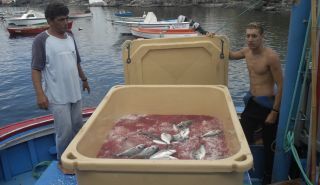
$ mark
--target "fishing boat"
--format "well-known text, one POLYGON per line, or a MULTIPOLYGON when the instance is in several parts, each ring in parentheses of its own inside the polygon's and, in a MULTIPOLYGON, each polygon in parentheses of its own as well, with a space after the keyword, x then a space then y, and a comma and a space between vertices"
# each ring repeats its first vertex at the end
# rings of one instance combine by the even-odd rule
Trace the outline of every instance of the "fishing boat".
MULTIPOLYGON (((31 185, 35 184, 38 179, 34 177, 34 173, 38 173, 34 167, 46 161, 51 161, 55 159, 56 152, 55 149, 54 135, 53 116, 51 115, 38 117, 20 122, 9 124, 6 126, 0 128, 0 157, 1 161, 0 174, 1 174, 0 183, 5 185, 10 184, 20 184, 31 185)), ((85 122, 95 110, 94 108, 85 108, 82 113, 85 122)))
POLYGON ((141 17, 132 17, 134 16, 128 17, 119 17, 121 21, 134 22, 143 22, 145 20, 146 16, 145 11, 141 17))
POLYGON ((129 33, 131 32, 131 28, 148 28, 167 29, 173 28, 176 29, 189 29, 190 25, 190 22, 181 22, 177 20, 179 19, 172 19, 160 21, 158 21, 156 15, 152 12, 148 12, 146 16, 143 21, 137 21, 117 20, 111 20, 112 24, 117 25, 123 26, 125 28, 125 32, 129 33))
POLYGON ((143 21, 144 22, 132 21, 123 21, 119 20, 121 21, 113 21, 113 24, 118 25, 120 25, 125 26, 129 28, 133 27, 150 28, 157 28, 161 29, 170 28, 181 29, 185 29, 189 28, 190 23, 188 22, 177 22, 174 20, 166 21, 148 22, 150 23, 143 21))
POLYGON ((168 38, 187 37, 191 37, 198 36, 198 33, 193 29, 167 29, 149 28, 142 28, 138 27, 136 28, 132 28, 131 31, 132 35, 142 38, 150 38, 148 39, 157 38, 168 38))
POLYGON ((25 26, 36 25, 43 24, 47 22, 43 13, 32 10, 29 10, 28 12, 24 14, 20 17, 18 17, 6 18, 5 21, 9 26, 25 26))
MULTIPOLYGON (((40 33, 48 29, 49 27, 49 25, 47 24, 43 24, 41 25, 23 26, 12 27, 8 27, 7 29, 10 34, 11 37, 18 36, 32 36, 40 33)), ((70 31, 72 29, 73 21, 69 21, 68 24, 68 30, 70 31)))
POLYGON ((127 11, 121 10, 113 15, 116 15, 114 16, 123 17, 132 17, 133 15, 134 14, 130 11, 127 11))
MULTIPOLYGON (((305 142, 312 152, 307 156, 312 156, 317 153, 317 135, 313 133, 317 130, 316 125, 319 114, 319 104, 316 96, 320 91, 319 81, 317 81, 317 76, 320 68, 315 65, 311 65, 309 60, 304 61, 305 56, 310 56, 306 51, 308 40, 312 41, 312 46, 314 53, 308 59, 313 60, 312 64, 319 64, 319 53, 315 52, 319 43, 319 35, 315 34, 317 30, 313 29, 311 33, 311 39, 309 32, 311 28, 316 28, 317 18, 313 15, 309 22, 309 25, 305 24, 305 20, 308 20, 311 10, 313 13, 316 7, 315 1, 301 1, 293 5, 291 15, 291 19, 288 42, 288 57, 286 65, 283 98, 280 111, 280 119, 276 142, 276 151, 274 166, 273 182, 280 182, 288 180, 291 159, 293 158, 298 165, 302 174, 303 182, 298 184, 318 184, 316 173, 311 173, 310 181, 301 164, 301 159, 295 151, 294 146, 294 138, 292 133, 294 126, 292 121, 311 126, 307 135, 301 135, 305 142), (312 83, 316 82, 311 90, 316 92, 309 93, 305 78, 311 79, 310 70, 309 66, 312 66, 312 83), (301 118, 297 119, 295 116, 300 114, 301 109, 305 111, 301 118), (308 98, 308 102, 299 102, 308 98), (309 100, 316 98, 315 102, 309 100), (308 97, 311 93, 313 98, 308 97)), ((28 124, 26 123, 12 124, 11 128, 0 128, 3 140, 0 140, 0 183, 5 185, 14 184, 34 184, 38 185, 49 184, 77 184, 76 176, 64 175, 58 170, 56 161, 53 161, 37 181, 33 179, 32 174, 37 174, 37 167, 41 166, 41 162, 51 160, 55 160, 55 150, 52 125, 43 119, 37 119, 32 122, 38 122, 38 124, 28 124)), ((193 53, 188 52, 183 56, 179 55, 182 46, 172 45, 165 49, 161 48, 162 45, 170 45, 167 39, 142 39, 146 41, 146 45, 140 46, 128 44, 123 51, 124 59, 127 67, 131 64, 132 60, 137 60, 140 68, 132 67, 126 70, 129 77, 135 70, 140 71, 149 68, 143 75, 134 76, 133 80, 138 83, 148 84, 149 77, 155 77, 155 72, 163 74, 167 74, 171 68, 166 68, 162 65, 149 67, 149 63, 142 62, 146 59, 152 62, 155 59, 171 65, 172 61, 167 59, 167 55, 163 55, 163 51, 174 52, 177 57, 174 61, 184 62, 186 59, 195 58, 195 64, 199 64, 199 56, 193 53), (140 52, 131 52, 132 48, 140 48, 140 52), (158 45, 152 44, 153 40, 157 40, 158 45), (147 45, 150 48, 145 49, 147 45)), ((251 150, 254 161, 254 170, 244 174, 243 184, 261 184, 261 164, 263 152, 261 152, 261 145, 252 145, 251 150)), ((225 57, 223 48, 226 40, 218 41, 215 47, 211 47, 204 46, 206 54, 202 56, 212 56, 207 54, 213 48, 217 51, 212 57, 218 60, 225 57)), ((160 84, 164 84, 167 79, 171 80, 177 83, 181 83, 176 76, 167 75, 166 79, 160 78, 153 78, 160 84)), ((317 160, 312 157, 308 157, 309 163, 306 168, 313 172, 317 172, 316 169, 317 160)), ((114 162, 110 164, 109 168, 110 172, 117 172, 123 163, 114 162)), ((158 179, 159 182, 169 175, 176 167, 171 165, 170 168, 162 168, 167 171, 158 179)), ((197 48, 196 52, 204 51, 199 48, 198 42, 189 42, 185 48, 197 48)), ((105 167, 101 165, 97 165, 94 169, 88 162, 80 167, 87 168, 93 168, 96 172, 105 167)), ((136 170, 134 173, 139 176, 141 168, 131 168, 135 165, 134 161, 126 170, 136 170)), ((233 169, 237 168, 240 162, 247 159, 245 156, 239 156, 237 164, 229 166, 233 169)), ((180 75, 185 71, 189 72, 184 65, 180 65, 180 75)), ((71 160, 77 160, 75 155, 65 155, 71 160)), ((127 96, 134 98, 140 94, 135 92, 127 96)), ((180 176, 189 177, 191 173, 179 173, 180 176)), ((111 183, 107 180, 103 182, 98 175, 97 180, 101 183, 111 183)), ((190 71, 195 75, 203 75, 202 71, 197 73, 190 71)), ((113 179, 120 179, 118 175, 114 175, 113 179)), ((157 106, 150 107, 155 110, 159 110, 157 106)), ((79 169, 79 175, 83 175, 84 172, 79 169)), ((144 99, 148 97, 141 97, 141 102, 146 100, 144 99)), ((151 100, 145 104, 153 105, 151 100)), ((225 75, 228 70, 220 66, 220 69, 226 70, 225 75)), ((225 169, 229 175, 235 172, 230 172, 225 169)), ((225 62, 217 62, 218 66, 225 62)), ((195 78, 190 78, 188 82, 192 81, 195 78)), ((178 38, 182 40, 192 38, 178 38)), ((124 106, 131 102, 124 102, 124 106)), ((204 72, 210 72, 213 70, 210 69, 204 72)), ((199 174, 205 174, 201 171, 198 171, 199 174)), ((139 181, 142 182, 155 182, 153 181, 139 181)), ((186 107, 178 107, 182 110, 186 107)), ((198 180, 193 184, 199 184, 198 180)), ((147 175, 153 176, 152 172, 147 175)), ((86 156, 79 156, 86 159, 86 156)), ((118 105, 113 102, 113 106, 118 105)), ((91 113, 83 117, 88 117, 91 113)), ((208 170, 212 167, 207 166, 208 170)), ((193 169, 188 168, 189 172, 193 169)), ((208 78, 214 80, 217 78, 208 78)), ((180 93, 175 95, 179 97, 180 93)), ((92 118, 91 122, 96 119, 92 118)), ((27 120, 28 123, 33 121, 27 120)), ((109 109, 113 111, 117 109, 109 109)), ((184 161, 179 165, 183 165, 184 161)), ((170 161, 166 164, 171 164, 170 161)))
POLYGON ((94 6, 92 7, 98 6, 96 7, 102 6, 106 6, 106 2, 105 2, 102 0, 89 0, 89 6, 94 6))
POLYGON ((184 29, 189 28, 189 22, 181 22, 177 20, 179 19, 173 19, 161 21, 158 21, 158 20, 156 16, 153 12, 148 12, 143 21, 131 21, 123 20, 113 21, 114 24, 123 25, 129 27, 133 27, 152 28, 159 28, 159 29, 163 28, 167 28, 172 27, 177 29, 179 28, 184 29))
POLYGON ((84 18, 89 18, 93 16, 93 13, 91 12, 87 12, 89 13, 73 13, 69 14, 69 19, 73 19, 84 18))

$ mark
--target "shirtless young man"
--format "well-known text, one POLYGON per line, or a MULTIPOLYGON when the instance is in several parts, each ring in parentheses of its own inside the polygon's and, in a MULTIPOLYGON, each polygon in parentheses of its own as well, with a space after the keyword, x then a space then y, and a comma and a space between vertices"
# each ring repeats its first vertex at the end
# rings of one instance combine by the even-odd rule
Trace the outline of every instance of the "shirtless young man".
POLYGON ((271 179, 273 164, 274 153, 271 148, 274 148, 273 143, 276 136, 278 117, 282 93, 283 78, 280 60, 278 54, 273 50, 264 46, 263 41, 264 31, 262 26, 258 23, 249 23, 246 29, 246 38, 247 46, 235 52, 230 51, 229 56, 230 60, 236 60, 245 58, 249 74, 250 86, 250 90, 245 98, 246 107, 241 116, 241 124, 249 144, 253 144, 253 135, 255 130, 262 127, 262 136, 264 144, 265 156, 264 184, 270 183, 271 179), (275 85, 277 88, 275 91, 275 85))

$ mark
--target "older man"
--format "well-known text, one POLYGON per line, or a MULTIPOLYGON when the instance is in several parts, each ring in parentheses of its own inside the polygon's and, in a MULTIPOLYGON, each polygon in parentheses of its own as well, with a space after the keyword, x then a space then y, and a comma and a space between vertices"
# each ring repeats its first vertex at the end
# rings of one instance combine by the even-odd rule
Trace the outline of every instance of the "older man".
MULTIPOLYGON (((50 27, 48 30, 37 35, 33 43, 32 50, 32 78, 37 98, 37 102, 40 109, 50 109, 54 117, 54 125, 56 137, 57 154, 57 158, 59 161, 62 154, 70 142, 81 127, 83 123, 82 118, 82 106, 80 84, 81 79, 83 90, 90 92, 89 84, 80 64, 81 60, 79 54, 75 41, 72 34, 68 32, 68 18, 69 10, 63 3, 52 3, 47 6, 45 12, 45 16, 50 27), (43 79, 43 85, 40 83, 43 79)), ((59 163, 61 168, 64 173, 71 173, 61 167, 61 163, 59 163)))

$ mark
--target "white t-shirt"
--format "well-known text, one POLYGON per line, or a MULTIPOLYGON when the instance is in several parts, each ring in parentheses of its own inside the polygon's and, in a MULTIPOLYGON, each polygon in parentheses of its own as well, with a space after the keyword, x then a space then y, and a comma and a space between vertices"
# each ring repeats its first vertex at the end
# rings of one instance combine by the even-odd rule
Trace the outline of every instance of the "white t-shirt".
POLYGON ((41 70, 42 74, 43 83, 42 85, 45 93, 48 98, 50 103, 59 104, 74 103, 81 99, 80 83, 77 65, 81 60, 73 37, 70 33, 66 33, 66 37, 63 39, 61 39, 51 35, 47 32, 43 32, 36 37, 33 43, 32 50, 32 69, 41 70))

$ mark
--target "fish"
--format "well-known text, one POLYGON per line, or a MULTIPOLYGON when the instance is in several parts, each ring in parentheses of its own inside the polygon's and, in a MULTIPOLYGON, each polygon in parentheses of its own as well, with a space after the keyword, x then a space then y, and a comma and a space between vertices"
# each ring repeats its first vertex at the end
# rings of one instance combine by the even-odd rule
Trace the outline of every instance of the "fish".
POLYGON ((192 158, 198 160, 202 160, 205 156, 206 153, 205 146, 202 144, 197 150, 192 153, 192 158))
POLYGON ((167 143, 161 140, 158 140, 157 139, 153 140, 154 143, 162 145, 167 145, 167 143))
POLYGON ((160 148, 156 145, 152 145, 148 147, 143 149, 141 152, 134 156, 134 158, 148 158, 152 155, 156 153, 159 149, 160 148))
POLYGON ((176 153, 176 150, 170 149, 163 149, 165 150, 161 150, 154 154, 150 156, 150 159, 157 159, 166 157, 170 156, 175 153, 176 153))
POLYGON ((212 137, 220 134, 221 132, 222 134, 222 130, 218 129, 214 130, 212 130, 202 135, 201 137, 212 137))
POLYGON ((187 128, 182 130, 177 134, 172 136, 172 141, 182 141, 188 139, 190 131, 190 130, 191 129, 187 128))
POLYGON ((162 133, 161 136, 161 140, 165 142, 166 144, 170 144, 171 140, 172 140, 172 136, 171 135, 166 133, 162 133))
POLYGON ((116 157, 131 157, 141 152, 146 146, 144 144, 141 144, 137 145, 122 152, 118 154, 116 154, 116 157))
POLYGON ((154 158, 157 160, 178 160, 178 158, 171 156, 166 156, 159 158, 154 158))
POLYGON ((141 135, 145 136, 151 139, 161 139, 159 137, 151 133, 140 131, 138 131, 138 134, 141 135))
POLYGON ((188 121, 183 121, 176 125, 173 125, 173 128, 176 132, 178 130, 182 130, 188 128, 192 123, 192 121, 190 120, 186 120, 188 121))

